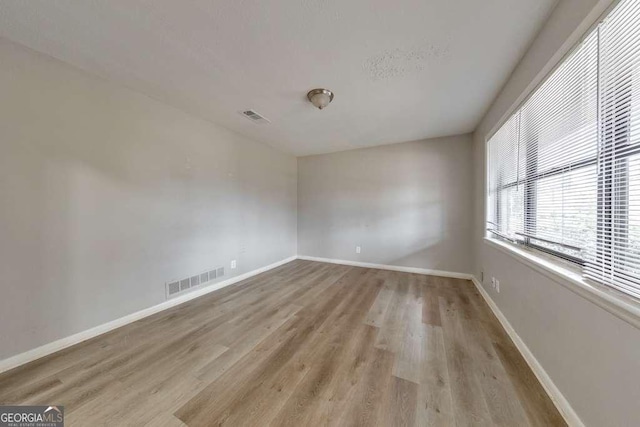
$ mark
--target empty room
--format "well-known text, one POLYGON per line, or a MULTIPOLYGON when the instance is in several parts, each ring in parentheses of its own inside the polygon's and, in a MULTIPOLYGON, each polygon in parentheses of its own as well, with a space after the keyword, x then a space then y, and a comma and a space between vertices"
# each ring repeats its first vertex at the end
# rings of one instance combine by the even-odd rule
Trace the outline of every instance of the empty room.
POLYGON ((123 426, 535 426, 640 427, 640 0, 145 0, 0 0, 0 427, 123 426))

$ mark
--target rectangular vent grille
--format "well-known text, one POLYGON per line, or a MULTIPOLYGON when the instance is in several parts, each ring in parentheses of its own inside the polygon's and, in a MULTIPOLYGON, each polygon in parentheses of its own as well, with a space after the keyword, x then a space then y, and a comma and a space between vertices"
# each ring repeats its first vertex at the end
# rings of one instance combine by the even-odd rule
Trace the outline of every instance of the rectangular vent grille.
POLYGON ((201 276, 197 275, 190 278, 190 286, 193 287, 198 286, 200 283, 200 277, 201 276))
POLYGON ((167 285, 168 287, 168 294, 171 295, 180 292, 180 286, 179 282, 172 282, 167 285))
POLYGON ((165 289, 166 297, 169 298, 193 288, 206 284, 224 276, 224 267, 218 267, 210 270, 177 280, 173 280, 165 283, 165 289))
POLYGON ((270 120, 269 120, 255 111, 253 110, 245 110, 247 111, 242 111, 241 114, 250 120, 257 123, 270 123, 270 120))

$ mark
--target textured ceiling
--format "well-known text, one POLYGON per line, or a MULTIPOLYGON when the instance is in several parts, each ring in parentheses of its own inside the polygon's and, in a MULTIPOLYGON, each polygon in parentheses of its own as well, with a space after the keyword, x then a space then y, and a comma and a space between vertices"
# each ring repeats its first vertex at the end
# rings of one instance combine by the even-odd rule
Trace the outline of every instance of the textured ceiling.
POLYGON ((234 130, 298 156, 468 132, 472 131, 557 1, 551 0, 173 0, 0 0, 0 35, 234 130), (305 98, 307 90, 321 86, 335 92, 334 102, 323 111, 316 110, 305 98), (271 120, 270 124, 255 124, 237 113, 251 108, 271 120))

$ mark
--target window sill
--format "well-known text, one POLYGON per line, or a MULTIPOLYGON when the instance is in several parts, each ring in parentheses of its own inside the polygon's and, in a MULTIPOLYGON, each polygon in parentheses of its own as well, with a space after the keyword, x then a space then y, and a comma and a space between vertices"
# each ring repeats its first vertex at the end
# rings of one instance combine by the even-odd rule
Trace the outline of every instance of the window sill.
POLYGON ((580 273, 562 262, 554 260, 546 256, 527 249, 518 247, 513 244, 485 236, 484 242, 490 246, 510 256, 570 290, 637 328, 640 329, 640 304, 634 299, 612 289, 597 285, 585 280, 580 273))

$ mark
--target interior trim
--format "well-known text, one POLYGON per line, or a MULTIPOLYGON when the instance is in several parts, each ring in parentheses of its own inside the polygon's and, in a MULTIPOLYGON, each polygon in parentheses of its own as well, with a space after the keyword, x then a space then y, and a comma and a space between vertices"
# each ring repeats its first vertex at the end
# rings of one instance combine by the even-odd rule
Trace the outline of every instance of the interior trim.
POLYGON ((635 327, 640 329, 640 304, 636 303, 629 298, 614 290, 593 284, 583 279, 581 275, 547 259, 502 241, 485 237, 484 243, 508 255, 568 289, 635 327))
POLYGON ((303 256, 299 255, 298 259, 313 261, 336 264, 360 267, 387 270, 436 276, 472 280, 473 275, 466 273, 454 272, 439 270, 426 269, 422 268, 391 265, 371 263, 327 258, 308 256, 303 256))
POLYGON ((551 399, 554 404, 569 426, 581 427, 585 427, 578 415, 573 409, 568 401, 560 391, 530 350, 512 326, 493 300, 474 275, 472 281, 517 348, 551 399))
POLYGON ((10 370, 87 340, 160 312, 241 281, 275 268, 297 259, 297 256, 292 256, 285 259, 197 290, 163 302, 158 304, 97 326, 93 328, 74 334, 0 361, 0 373, 10 370))

